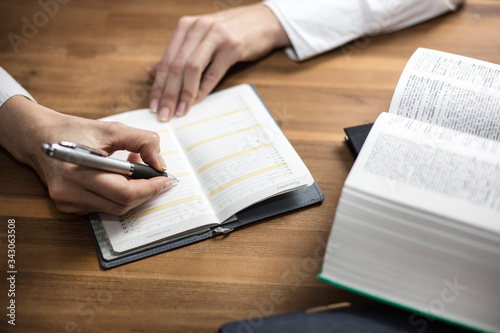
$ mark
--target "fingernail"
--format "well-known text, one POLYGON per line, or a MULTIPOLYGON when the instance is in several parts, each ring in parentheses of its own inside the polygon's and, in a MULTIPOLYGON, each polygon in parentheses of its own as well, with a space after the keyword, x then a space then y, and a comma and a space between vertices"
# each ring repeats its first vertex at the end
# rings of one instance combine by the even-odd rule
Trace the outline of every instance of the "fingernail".
POLYGON ((153 113, 157 113, 158 101, 157 99, 153 99, 150 104, 150 111, 153 113))
POLYGON ((178 106, 176 113, 177 116, 183 116, 185 112, 187 104, 185 103, 187 102, 181 101, 178 106))
POLYGON ((168 121, 169 116, 170 112, 170 109, 168 107, 164 107, 160 109, 159 115, 159 119, 162 121, 168 121))
POLYGON ((164 190, 169 189, 173 184, 171 180, 168 177, 167 180, 164 184, 163 189, 164 190))
POLYGON ((161 154, 160 152, 158 155, 158 159, 162 168, 165 170, 167 169, 167 166, 165 161, 162 155, 161 154))

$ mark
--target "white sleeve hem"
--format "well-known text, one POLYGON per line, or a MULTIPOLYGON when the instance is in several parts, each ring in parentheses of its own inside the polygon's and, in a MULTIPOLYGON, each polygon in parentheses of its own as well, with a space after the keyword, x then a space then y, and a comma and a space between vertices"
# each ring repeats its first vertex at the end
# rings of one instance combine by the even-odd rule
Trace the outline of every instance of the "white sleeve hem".
POLYGON ((0 66, 0 107, 10 98, 17 95, 21 95, 26 97, 34 102, 36 102, 34 98, 11 76, 0 66))
POLYGON ((271 10, 282 26, 291 42, 291 46, 285 49, 286 54, 293 60, 298 61, 313 57, 324 52, 334 49, 357 38, 367 35, 371 36, 400 30, 443 14, 447 12, 456 10, 464 0, 409 0, 399 3, 388 2, 384 0, 352 0, 345 2, 338 0, 280 0, 264 0, 263 4, 271 10))

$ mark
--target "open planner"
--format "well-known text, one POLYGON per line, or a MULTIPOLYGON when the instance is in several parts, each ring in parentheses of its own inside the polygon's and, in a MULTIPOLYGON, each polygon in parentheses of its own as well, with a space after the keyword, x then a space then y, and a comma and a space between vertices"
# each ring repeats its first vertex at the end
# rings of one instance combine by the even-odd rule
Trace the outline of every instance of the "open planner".
MULTIPOLYGON (((157 132, 161 139, 161 152, 167 163, 169 172, 181 181, 157 197, 120 216, 103 213, 90 214, 89 219, 102 266, 108 268, 231 231, 236 227, 281 213, 322 201, 324 197, 307 168, 280 129, 252 86, 244 84, 212 94, 202 102, 192 107, 191 111, 184 117, 176 117, 168 123, 162 123, 147 109, 128 112, 101 119, 105 121, 118 121, 128 125, 157 132)), ((117 152, 113 157, 126 158, 128 152, 117 152)))

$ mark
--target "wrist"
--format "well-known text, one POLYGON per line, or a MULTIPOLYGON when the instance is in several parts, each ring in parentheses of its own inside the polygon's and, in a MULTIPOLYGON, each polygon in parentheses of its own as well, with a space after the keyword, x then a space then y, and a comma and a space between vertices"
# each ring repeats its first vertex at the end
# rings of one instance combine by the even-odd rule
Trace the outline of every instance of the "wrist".
POLYGON ((266 28, 269 34, 270 38, 272 42, 273 48, 277 48, 289 46, 292 44, 288 37, 281 23, 270 8, 264 4, 258 3, 260 4, 255 5, 261 7, 262 14, 266 19, 267 24, 266 28))
POLYGON ((41 153, 40 147, 43 142, 51 141, 55 129, 51 129, 51 124, 57 123, 63 115, 33 102, 23 96, 18 95, 13 97, 6 101, 0 109, 0 144, 20 162, 31 165, 33 167, 37 166, 36 160, 41 153))

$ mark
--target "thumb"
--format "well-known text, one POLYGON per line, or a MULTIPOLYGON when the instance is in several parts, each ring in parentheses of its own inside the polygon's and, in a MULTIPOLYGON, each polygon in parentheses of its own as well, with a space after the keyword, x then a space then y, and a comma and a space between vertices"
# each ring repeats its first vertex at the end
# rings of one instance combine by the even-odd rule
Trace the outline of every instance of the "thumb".
POLYGON ((160 152, 160 136, 155 132, 135 128, 119 123, 110 123, 111 125, 109 139, 110 137, 110 144, 107 150, 109 152, 113 152, 117 150, 126 150, 131 152, 140 154, 140 158, 147 164, 159 171, 163 171, 166 170, 166 164, 160 152))

